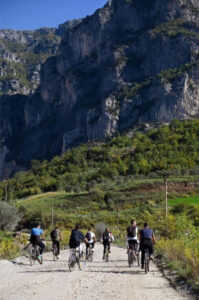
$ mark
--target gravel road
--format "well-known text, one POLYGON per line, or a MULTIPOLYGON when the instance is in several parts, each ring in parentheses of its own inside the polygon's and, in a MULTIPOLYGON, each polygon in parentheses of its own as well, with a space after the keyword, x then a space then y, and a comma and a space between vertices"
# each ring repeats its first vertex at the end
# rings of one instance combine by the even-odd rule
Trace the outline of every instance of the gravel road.
POLYGON ((69 272, 67 262, 69 254, 68 250, 62 251, 60 260, 55 263, 52 259, 52 254, 48 253, 44 254, 44 262, 42 266, 37 263, 33 266, 30 266, 28 258, 24 257, 18 257, 15 264, 4 260, 0 262, 0 300, 21 300, 25 299, 38 300, 61 300, 65 299, 70 300, 76 299, 81 300, 110 300, 114 299, 154 300, 167 300, 171 299, 175 300, 188 299, 193 299, 179 294, 175 289, 171 287, 168 281, 164 278, 155 265, 151 263, 149 274, 144 274, 144 271, 136 266, 129 268, 127 262, 127 255, 125 249, 113 246, 110 256, 110 261, 107 263, 102 260, 102 245, 98 244, 95 248, 94 257, 94 261, 86 264, 80 272, 77 267, 73 272, 69 272))

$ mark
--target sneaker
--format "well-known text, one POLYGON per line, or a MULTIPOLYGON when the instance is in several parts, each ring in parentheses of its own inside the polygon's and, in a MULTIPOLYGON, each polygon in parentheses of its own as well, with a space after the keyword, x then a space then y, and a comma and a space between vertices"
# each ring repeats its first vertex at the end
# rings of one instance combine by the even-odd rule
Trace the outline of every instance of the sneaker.
POLYGON ((42 264, 42 256, 40 254, 37 258, 40 264, 42 264))
POLYGON ((60 259, 60 255, 57 255, 57 258, 60 259))

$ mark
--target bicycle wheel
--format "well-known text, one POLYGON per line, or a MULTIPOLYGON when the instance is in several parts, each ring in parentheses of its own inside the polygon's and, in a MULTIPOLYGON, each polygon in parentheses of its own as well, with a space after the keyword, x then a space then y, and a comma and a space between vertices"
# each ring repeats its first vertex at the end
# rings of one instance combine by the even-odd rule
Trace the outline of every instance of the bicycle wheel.
POLYGON ((146 253, 145 251, 144 262, 145 273, 146 275, 149 270, 149 257, 148 250, 146 253))
POLYGON ((68 263, 70 273, 71 272, 75 269, 76 259, 76 254, 74 250, 71 250, 70 253, 68 263))
POLYGON ((31 266, 35 264, 36 259, 36 255, 37 255, 35 247, 32 246, 29 251, 29 258, 30 264, 31 266))
POLYGON ((109 251, 110 250, 106 249, 105 256, 105 262, 108 262, 109 260, 109 251))
POLYGON ((91 262, 93 261, 93 253, 92 248, 89 247, 88 250, 88 261, 91 262))
POLYGON ((137 258, 138 268, 140 265, 140 257, 139 252, 136 253, 137 258))
POLYGON ((57 246, 55 243, 53 246, 53 260, 55 261, 59 260, 58 259, 57 255, 58 257, 58 251, 57 246))
POLYGON ((133 256, 132 251, 130 248, 128 255, 128 262, 130 268, 132 266, 133 256))

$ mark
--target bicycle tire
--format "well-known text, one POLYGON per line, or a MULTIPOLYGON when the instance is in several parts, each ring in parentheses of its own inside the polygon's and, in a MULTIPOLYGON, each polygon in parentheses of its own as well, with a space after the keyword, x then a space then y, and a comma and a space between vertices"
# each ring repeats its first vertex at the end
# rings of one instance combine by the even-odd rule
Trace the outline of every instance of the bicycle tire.
POLYGON ((130 268, 132 265, 132 259, 133 261, 132 256, 132 251, 130 248, 128 255, 128 263, 130 268))
POLYGON ((140 256, 138 251, 137 255, 137 259, 138 267, 140 267, 140 256))
POLYGON ((32 246, 29 251, 29 257, 30 265, 33 266, 35 264, 36 258, 35 248, 32 246))
POLYGON ((58 252, 57 245, 53 245, 53 261, 57 261, 58 260, 58 256, 57 258, 58 255, 58 252))
POLYGON ((88 249, 88 254, 87 258, 89 262, 92 262, 93 260, 93 254, 92 249, 88 249))
POLYGON ((75 269, 75 265, 77 261, 77 254, 75 253, 70 253, 69 260, 68 258, 68 263, 69 271, 71 272, 75 269), (74 259, 73 255, 75 255, 75 261, 74 259), (73 260, 72 258, 73 256, 73 260))
POLYGON ((108 262, 109 260, 109 250, 107 249, 105 253, 105 262, 108 262))
POLYGON ((145 273, 146 275, 148 271, 149 273, 149 254, 147 249, 147 252, 145 252, 144 261, 145 273))

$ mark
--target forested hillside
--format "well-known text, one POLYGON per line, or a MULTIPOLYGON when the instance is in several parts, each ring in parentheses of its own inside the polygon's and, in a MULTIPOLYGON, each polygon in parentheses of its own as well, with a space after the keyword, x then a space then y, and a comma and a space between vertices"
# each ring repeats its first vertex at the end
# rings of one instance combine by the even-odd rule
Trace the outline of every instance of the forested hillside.
POLYGON ((26 172, 19 172, 11 179, 0 184, 0 196, 2 200, 5 199, 5 192, 7 188, 7 199, 11 200, 50 191, 65 190, 70 192, 74 190, 83 191, 101 182, 105 179, 110 179, 122 176, 126 176, 147 175, 151 173, 156 173, 160 170, 168 170, 177 174, 186 174, 190 168, 192 173, 198 173, 199 155, 199 120, 187 121, 182 122, 175 120, 169 125, 156 129, 146 130, 145 132, 137 131, 124 135, 119 135, 105 142, 101 141, 93 143, 83 144, 76 148, 69 150, 60 157, 56 156, 50 162, 46 161, 32 161, 30 170, 26 172))

